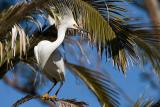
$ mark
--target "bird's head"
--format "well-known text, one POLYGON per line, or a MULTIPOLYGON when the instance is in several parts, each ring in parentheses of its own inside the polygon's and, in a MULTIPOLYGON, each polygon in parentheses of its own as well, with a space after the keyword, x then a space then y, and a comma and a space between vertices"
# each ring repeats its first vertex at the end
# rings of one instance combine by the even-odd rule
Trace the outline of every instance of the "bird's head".
POLYGON ((74 19, 73 16, 66 16, 68 15, 64 16, 62 20, 60 21, 60 25, 62 25, 67 28, 72 29, 78 29, 79 28, 78 25, 74 19))
POLYGON ((82 32, 89 33, 88 31, 79 26, 75 20, 74 21, 73 15, 68 16, 70 15, 67 15, 63 16, 61 19, 60 17, 57 25, 58 28, 62 27, 60 28, 71 29, 75 29, 81 32, 82 34, 82 32))
POLYGON ((56 17, 58 18, 58 23, 57 24, 58 26, 56 27, 62 27, 68 29, 77 29, 77 30, 86 32, 88 32, 79 26, 74 18, 74 17, 71 11, 69 10, 66 12, 69 14, 66 14, 60 17, 56 17))

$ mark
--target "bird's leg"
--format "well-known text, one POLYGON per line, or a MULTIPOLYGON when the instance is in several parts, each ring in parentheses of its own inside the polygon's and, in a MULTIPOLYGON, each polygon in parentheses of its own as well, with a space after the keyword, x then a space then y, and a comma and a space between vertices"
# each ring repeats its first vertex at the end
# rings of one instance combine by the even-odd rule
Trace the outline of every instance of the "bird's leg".
POLYGON ((47 100, 51 99, 49 95, 49 94, 55 86, 56 84, 57 83, 53 84, 51 88, 49 89, 47 93, 46 93, 42 96, 42 100, 47 100))
POLYGON ((55 95, 57 96, 60 90, 63 85, 63 81, 62 83, 61 81, 60 86, 56 92, 55 95))
POLYGON ((63 85, 63 81, 62 83, 61 81, 60 86, 57 91, 56 91, 54 96, 50 96, 50 99, 54 100, 55 99, 56 99, 58 94, 60 90, 63 85))
POLYGON ((56 84, 57 83, 53 84, 51 88, 49 89, 47 93, 49 94, 55 86, 56 84))

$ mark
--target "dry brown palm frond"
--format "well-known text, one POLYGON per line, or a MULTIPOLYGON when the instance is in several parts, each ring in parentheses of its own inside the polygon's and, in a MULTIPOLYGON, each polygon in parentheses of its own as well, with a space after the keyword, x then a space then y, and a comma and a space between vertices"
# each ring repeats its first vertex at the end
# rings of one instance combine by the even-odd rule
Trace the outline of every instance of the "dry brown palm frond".
POLYGON ((26 96, 22 98, 13 104, 12 107, 18 107, 26 102, 27 102, 33 99, 38 99, 43 101, 41 102, 50 103, 48 104, 53 104, 53 107, 87 107, 87 104, 86 103, 82 101, 78 101, 74 99, 61 99, 57 98, 54 100, 43 100, 41 95, 26 95, 26 96))
POLYGON ((74 100, 76 99, 59 99, 57 102, 59 106, 60 107, 87 107, 87 104, 85 102, 74 100))
POLYGON ((7 33, 12 27, 13 26, 21 20, 25 18, 26 16, 31 15, 31 12, 32 14, 33 10, 35 10, 40 6, 45 3, 43 0, 38 0, 36 1, 31 2, 33 3, 28 4, 24 3, 18 4, 12 6, 8 9, 5 10, 0 13, 0 24, 1 22, 0 29, 0 35, 2 36, 6 35, 4 34, 7 33))
MULTIPOLYGON (((9 61, 13 61, 13 65, 14 65, 20 61, 20 56, 19 58, 20 53, 19 48, 20 50, 19 41, 16 41, 16 47, 17 45, 16 49, 15 58, 13 55, 13 50, 11 49, 12 47, 12 40, 9 35, 6 37, 9 37, 7 42, 3 41, 5 42, 2 42, 3 50, 3 59, 0 64, 0 68, 1 70, 0 75, 0 79, 2 79, 5 74, 8 70, 9 70, 11 69, 7 67, 9 66, 7 66, 9 61)), ((33 49, 36 44, 42 40, 47 39, 45 40, 50 40, 54 41, 55 39, 53 35, 57 35, 56 34, 54 27, 51 27, 51 28, 46 31, 47 32, 39 33, 41 32, 34 33, 34 36, 33 37, 29 39, 30 46, 27 48, 26 52, 27 54, 25 56, 23 55, 21 60, 28 59, 25 57, 29 57, 34 55, 34 53, 33 49)))

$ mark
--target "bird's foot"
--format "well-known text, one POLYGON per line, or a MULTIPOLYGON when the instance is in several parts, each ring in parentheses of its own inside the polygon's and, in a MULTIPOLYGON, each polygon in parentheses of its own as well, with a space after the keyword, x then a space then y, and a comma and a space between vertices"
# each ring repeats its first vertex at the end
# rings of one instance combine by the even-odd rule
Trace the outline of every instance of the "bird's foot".
POLYGON ((49 100, 49 96, 50 97, 48 93, 44 93, 46 94, 42 95, 41 99, 44 100, 49 100))
POLYGON ((54 101, 54 100, 58 98, 56 97, 58 96, 54 95, 49 97, 50 99, 50 100, 54 101))
POLYGON ((48 96, 50 95, 48 93, 44 94, 41 98, 43 100, 49 100, 53 101, 58 97, 56 95, 52 96, 48 96))

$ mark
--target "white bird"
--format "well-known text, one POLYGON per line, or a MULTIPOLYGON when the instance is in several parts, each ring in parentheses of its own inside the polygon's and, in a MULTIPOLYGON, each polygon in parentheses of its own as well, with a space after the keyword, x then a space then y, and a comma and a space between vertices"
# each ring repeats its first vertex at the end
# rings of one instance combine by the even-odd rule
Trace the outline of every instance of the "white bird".
MULTIPOLYGON (((59 23, 57 24, 56 22, 55 25, 57 26, 57 30, 58 32, 56 41, 52 42, 51 42, 47 40, 40 41, 37 46, 34 47, 34 52, 37 62, 39 66, 43 72, 51 81, 55 83, 53 87, 47 92, 49 93, 56 84, 57 82, 61 82, 60 88, 56 91, 55 95, 57 95, 59 90, 63 84, 64 80, 65 72, 65 68, 63 59, 59 51, 57 50, 56 50, 62 43, 65 37, 66 30, 69 28, 77 29, 79 28, 75 20, 74 19, 72 14, 67 14, 69 15, 65 15, 59 19, 59 23)), ((53 20, 52 22, 54 22, 53 20)))

